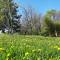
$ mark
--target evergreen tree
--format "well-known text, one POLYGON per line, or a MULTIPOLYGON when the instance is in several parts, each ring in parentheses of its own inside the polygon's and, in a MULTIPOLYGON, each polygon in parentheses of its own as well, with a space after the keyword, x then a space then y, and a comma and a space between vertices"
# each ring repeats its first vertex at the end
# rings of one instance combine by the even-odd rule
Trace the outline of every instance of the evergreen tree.
MULTIPOLYGON (((1 6, 0 6, 0 13, 1 13, 0 16, 1 17, 0 20, 2 20, 2 22, 1 22, 2 24, 1 25, 3 25, 1 26, 1 29, 3 29, 4 30, 4 28, 7 28, 10 33, 13 33, 13 23, 14 21, 13 20, 14 20, 14 17, 16 17, 17 16, 17 8, 18 8, 17 4, 13 2, 13 0, 0 0, 0 4, 1 6), (2 27, 2 26, 4 26, 2 27), (3 28, 3 27, 5 27, 3 28), (2 22, 3 22, 3 23, 2 22)), ((20 17, 18 18, 18 21, 20 17)), ((17 28, 15 30, 16 30, 17 28)), ((20 23, 19 24, 20 24, 20 23)))

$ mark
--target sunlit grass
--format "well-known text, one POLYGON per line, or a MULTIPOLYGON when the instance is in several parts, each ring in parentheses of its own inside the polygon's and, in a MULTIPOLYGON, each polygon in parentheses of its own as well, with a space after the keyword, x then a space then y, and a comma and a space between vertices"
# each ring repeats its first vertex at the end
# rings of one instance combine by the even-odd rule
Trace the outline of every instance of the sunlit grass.
POLYGON ((60 39, 59 37, 55 38, 57 37, 47 37, 39 36, 35 35, 37 36, 33 35, 18 35, 16 34, 12 35, 2 34, 0 37, 0 60, 10 60, 8 59, 13 60, 59 60, 60 58, 60 39))

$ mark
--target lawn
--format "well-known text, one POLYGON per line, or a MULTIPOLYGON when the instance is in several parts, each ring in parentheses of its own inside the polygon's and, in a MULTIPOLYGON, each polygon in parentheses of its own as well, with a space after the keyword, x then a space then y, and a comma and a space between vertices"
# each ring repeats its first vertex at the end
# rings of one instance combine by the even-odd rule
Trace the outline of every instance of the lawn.
POLYGON ((4 34, 0 35, 0 60, 60 60, 60 37, 46 37, 34 35, 16 35, 18 34, 11 35, 4 34))

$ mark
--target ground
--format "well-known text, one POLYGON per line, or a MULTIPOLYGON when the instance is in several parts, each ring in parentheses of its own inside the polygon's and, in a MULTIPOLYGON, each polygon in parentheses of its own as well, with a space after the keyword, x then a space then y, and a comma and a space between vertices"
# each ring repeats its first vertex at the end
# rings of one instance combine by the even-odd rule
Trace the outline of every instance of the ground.
POLYGON ((13 60, 60 60, 60 37, 45 37, 41 36, 37 35, 39 36, 35 35, 16 35, 18 34, 11 35, 5 34, 1 34, 0 37, 0 60, 10 60, 8 59, 13 60))

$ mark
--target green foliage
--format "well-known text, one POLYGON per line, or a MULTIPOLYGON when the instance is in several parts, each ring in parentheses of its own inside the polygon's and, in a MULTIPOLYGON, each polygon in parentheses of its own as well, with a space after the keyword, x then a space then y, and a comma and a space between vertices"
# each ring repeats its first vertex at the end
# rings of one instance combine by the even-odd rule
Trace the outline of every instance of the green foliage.
POLYGON ((56 21, 58 22, 55 22, 55 27, 57 32, 59 32, 60 30, 60 21, 56 21))
POLYGON ((56 15, 57 11, 55 10, 49 10, 51 11, 47 11, 47 13, 46 13, 44 21, 46 25, 45 27, 47 28, 46 30, 47 34, 48 32, 50 36, 59 36, 60 32, 60 21, 55 19, 57 19, 57 13, 56 15))
POLYGON ((54 35, 55 29, 55 25, 53 21, 52 21, 50 17, 45 17, 45 25, 46 23, 48 33, 52 34, 53 33, 54 35))
MULTIPOLYGON (((17 8, 18 8, 17 4, 12 1, 14 0, 0 0, 0 21, 1 25, 0 23, 0 29, 3 31, 6 27, 10 33, 14 33, 12 32, 15 31, 19 29, 20 31, 20 26, 18 26, 18 24, 20 25, 20 23, 18 23, 17 22, 21 22, 19 21, 16 22, 16 24, 13 23, 16 21, 13 19, 17 17, 17 8), (15 27, 16 25, 16 29, 15 27), (13 26, 14 25, 14 28, 13 26)), ((19 18, 16 18, 19 20, 20 16, 19 18)))

